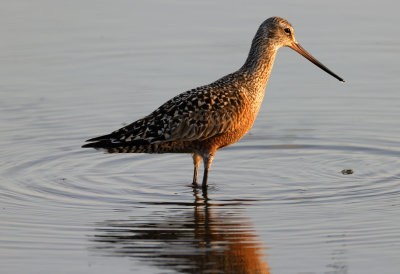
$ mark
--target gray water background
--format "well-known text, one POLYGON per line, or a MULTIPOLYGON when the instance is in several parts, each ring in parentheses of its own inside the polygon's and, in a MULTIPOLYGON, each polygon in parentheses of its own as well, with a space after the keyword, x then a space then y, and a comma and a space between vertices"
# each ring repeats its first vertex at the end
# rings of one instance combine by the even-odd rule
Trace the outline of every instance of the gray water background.
POLYGON ((209 271, 254 273, 256 267, 260 272, 285 273, 400 273, 400 104, 399 79, 400 43, 397 1, 200 1, 20 1, 2 0, 0 6, 0 273, 197 273, 209 271), (253 36, 262 20, 275 15, 287 18, 295 27, 297 40, 318 59, 346 80, 344 84, 331 77, 288 48, 279 50, 260 113, 252 129, 240 142, 218 152, 212 166, 208 204, 191 188, 192 162, 189 155, 111 155, 80 148, 84 140, 109 132, 146 115, 174 95, 194 87, 209 83, 239 68, 245 60, 253 36), (342 169, 353 169, 353 175, 342 175, 342 169))

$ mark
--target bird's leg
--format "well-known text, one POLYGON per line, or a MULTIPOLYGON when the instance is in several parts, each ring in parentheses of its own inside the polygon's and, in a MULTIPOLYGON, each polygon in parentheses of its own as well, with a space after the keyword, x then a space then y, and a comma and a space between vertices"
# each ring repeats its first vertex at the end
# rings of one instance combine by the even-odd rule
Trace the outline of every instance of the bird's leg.
POLYGON ((201 158, 202 158, 199 154, 195 153, 192 153, 193 160, 194 166, 193 183, 192 181, 193 186, 197 186, 198 169, 200 164, 201 158))
POLYGON ((203 156, 204 168, 204 173, 203 177, 202 186, 203 192, 206 191, 207 191, 207 184, 208 174, 212 161, 214 157, 215 151, 211 151, 213 152, 207 152, 209 153, 203 156))

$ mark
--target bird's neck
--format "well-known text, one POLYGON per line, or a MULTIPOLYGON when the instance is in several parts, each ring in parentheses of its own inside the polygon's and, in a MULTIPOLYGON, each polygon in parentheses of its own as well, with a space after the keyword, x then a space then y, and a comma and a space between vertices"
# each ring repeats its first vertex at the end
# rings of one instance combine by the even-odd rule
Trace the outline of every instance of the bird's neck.
POLYGON ((246 75, 249 80, 249 84, 254 86, 256 90, 264 92, 267 83, 272 69, 277 51, 277 47, 267 38, 257 33, 252 42, 251 48, 247 58, 243 66, 238 70, 242 73, 246 75))

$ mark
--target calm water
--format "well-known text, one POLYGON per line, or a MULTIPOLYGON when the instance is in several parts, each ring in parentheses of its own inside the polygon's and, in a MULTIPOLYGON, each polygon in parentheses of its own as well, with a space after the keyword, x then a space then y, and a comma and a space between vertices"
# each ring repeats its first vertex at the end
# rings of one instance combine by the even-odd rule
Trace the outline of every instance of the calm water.
POLYGON ((0 273, 340 273, 400 273, 400 106, 399 77, 400 45, 397 2, 385 1, 304 1, 298 4, 285 1, 257 1, 244 3, 233 1, 190 3, 179 1, 148 1, 140 4, 133 1, 4 1, 0 2, 0 149, 0 273), (85 139, 106 133, 145 115, 179 92, 210 82, 237 69, 243 63, 258 25, 273 14, 285 17, 295 25, 297 40, 317 58, 347 81, 343 84, 328 75, 288 48, 279 51, 262 108, 253 129, 238 143, 217 153, 210 175, 209 202, 205 202, 190 186, 192 175, 192 163, 190 155, 111 155, 80 148, 85 139), (342 169, 353 169, 353 175, 342 175, 342 169))

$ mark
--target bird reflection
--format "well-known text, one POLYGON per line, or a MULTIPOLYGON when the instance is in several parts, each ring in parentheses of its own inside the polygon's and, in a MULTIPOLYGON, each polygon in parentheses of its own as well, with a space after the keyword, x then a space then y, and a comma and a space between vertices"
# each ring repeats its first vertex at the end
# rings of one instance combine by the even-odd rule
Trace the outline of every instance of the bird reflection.
POLYGON ((195 202, 190 204, 195 211, 181 213, 167 217, 163 216, 160 220, 146 222, 135 220, 109 220, 98 224, 97 232, 92 239, 95 243, 94 250, 113 256, 126 256, 134 258, 160 268, 173 270, 183 273, 270 273, 269 268, 264 259, 263 247, 258 239, 258 235, 254 234, 254 228, 243 218, 232 212, 232 206, 239 205, 230 203, 220 204, 213 203, 206 199, 200 198, 196 189, 194 189, 195 202), (229 209, 224 207, 229 205, 229 209))

